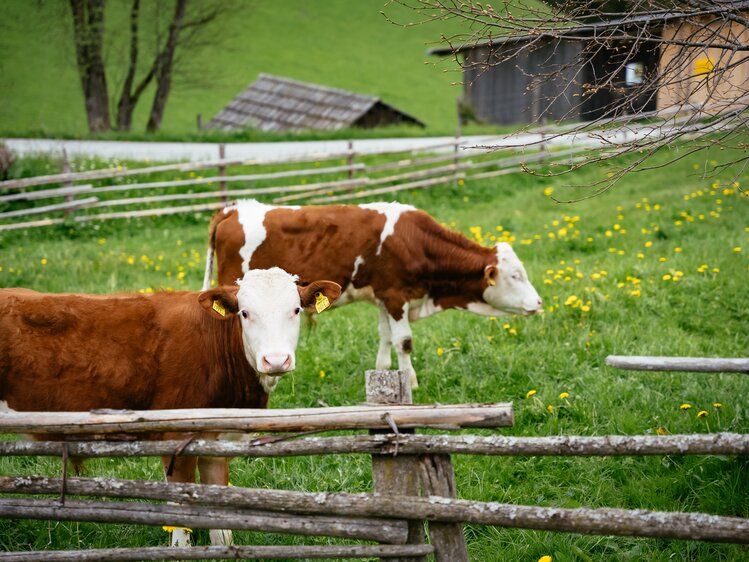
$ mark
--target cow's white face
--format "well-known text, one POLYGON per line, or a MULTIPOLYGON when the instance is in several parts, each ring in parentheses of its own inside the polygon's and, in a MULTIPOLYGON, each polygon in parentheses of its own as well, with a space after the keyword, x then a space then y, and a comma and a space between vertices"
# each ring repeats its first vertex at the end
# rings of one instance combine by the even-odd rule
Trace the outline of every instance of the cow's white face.
POLYGON ((524 267, 512 248, 509 244, 503 242, 496 245, 497 257, 497 266, 490 265, 485 268, 485 279, 486 287, 483 293, 484 300, 492 307, 504 313, 530 315, 542 311, 542 301, 536 290, 530 282, 524 267))
POLYGON ((271 375, 281 375, 295 368, 295 350, 298 342, 301 313, 303 309, 314 310, 317 302, 324 297, 330 305, 340 296, 340 285, 329 281, 318 281, 304 287, 297 287, 297 278, 277 267, 266 270, 250 270, 237 283, 239 288, 223 287, 202 292, 200 297, 201 303, 214 317, 225 318, 235 315, 239 316, 242 332, 242 339, 245 355, 249 363, 261 376, 261 381, 268 391, 276 384, 270 384, 267 377, 271 375))

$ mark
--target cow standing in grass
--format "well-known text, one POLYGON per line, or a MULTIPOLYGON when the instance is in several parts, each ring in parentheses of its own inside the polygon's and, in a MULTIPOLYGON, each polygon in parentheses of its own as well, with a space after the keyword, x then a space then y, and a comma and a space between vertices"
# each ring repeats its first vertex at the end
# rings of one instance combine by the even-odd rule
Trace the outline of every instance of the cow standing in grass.
POLYGON ((487 317, 513 314, 530 315, 542 311, 542 301, 529 280, 522 264, 508 243, 500 243, 492 248, 483 247, 440 225, 427 213, 399 203, 289 207, 265 205, 253 200, 245 200, 219 210, 211 220, 204 287, 210 289, 215 255, 218 283, 227 285, 250 269, 276 266, 298 275, 302 284, 321 278, 334 280, 344 289, 337 305, 363 300, 377 305, 380 309, 379 328, 380 341, 376 364, 377 369, 388 369, 391 364, 391 346, 395 346, 399 369, 409 371, 412 387, 418 386, 411 362, 412 342, 411 322, 447 309, 464 309, 487 317))
MULTIPOLYGON (((275 268, 248 272, 236 285, 207 291, 109 296, 70 294, 45 294, 23 289, 0 289, 0 409, 22 411, 86 411, 94 409, 264 408, 281 375, 294 369, 301 308, 312 308, 321 297, 333 303, 341 293, 339 284, 320 280, 298 288, 294 276, 275 268)), ((224 458, 176 456, 169 481, 194 483, 197 464, 203 484, 228 485, 228 460, 224 458)), ((215 544, 231 542, 230 531, 212 530, 211 541, 215 544)), ((173 533, 172 544, 189 544, 189 535, 179 528, 173 533)), ((171 433, 151 438, 185 438, 171 433)), ((172 457, 164 457, 165 469, 172 457)))

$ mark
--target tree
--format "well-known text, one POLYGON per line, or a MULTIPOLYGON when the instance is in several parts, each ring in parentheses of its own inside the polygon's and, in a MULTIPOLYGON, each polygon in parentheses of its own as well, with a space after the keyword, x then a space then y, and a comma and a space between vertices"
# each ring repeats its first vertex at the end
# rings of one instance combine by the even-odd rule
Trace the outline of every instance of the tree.
MULTIPOLYGON (((125 75, 117 103, 115 128, 120 131, 131 131, 133 114, 142 96, 149 86, 155 82, 155 91, 147 126, 148 132, 156 132, 160 127, 171 89, 177 60, 176 54, 179 48, 186 49, 195 44, 200 34, 210 32, 210 24, 216 21, 220 15, 232 12, 235 7, 232 3, 218 0, 200 3, 188 14, 188 0, 174 0, 174 12, 168 23, 166 36, 162 37, 159 14, 162 2, 146 3, 151 12, 144 16, 140 0, 132 0, 129 15, 129 46, 125 75), (144 70, 139 71, 142 47, 149 44, 153 47, 154 57, 144 70), (143 38, 140 24, 143 19, 156 23, 151 28, 153 37, 143 38)), ((105 0, 70 0, 78 69, 82 84, 90 132, 100 132, 110 130, 109 93, 103 55, 105 40, 104 24, 105 0)))
MULTIPOLYGON (((496 66, 507 65, 530 76, 526 104, 538 103, 535 125, 552 115, 563 126, 549 136, 577 133, 596 137, 601 143, 600 150, 588 152, 582 162, 548 175, 561 174, 620 155, 631 155, 596 184, 602 190, 611 186, 628 171, 648 169, 648 158, 676 141, 690 139, 687 150, 674 155, 671 160, 713 146, 743 150, 749 148, 740 134, 746 132, 749 91, 749 1, 720 0, 554 0, 545 4, 525 0, 503 1, 495 5, 467 0, 396 0, 420 14, 422 21, 457 19, 465 22, 466 33, 441 38, 468 78, 478 80, 496 66), (537 62, 535 69, 522 64, 535 53, 537 62), (483 55, 466 55, 472 46, 481 46, 483 55), (613 135, 624 131, 629 135, 623 140, 613 135)), ((749 161, 742 156, 733 156, 715 166, 716 170, 749 161)))

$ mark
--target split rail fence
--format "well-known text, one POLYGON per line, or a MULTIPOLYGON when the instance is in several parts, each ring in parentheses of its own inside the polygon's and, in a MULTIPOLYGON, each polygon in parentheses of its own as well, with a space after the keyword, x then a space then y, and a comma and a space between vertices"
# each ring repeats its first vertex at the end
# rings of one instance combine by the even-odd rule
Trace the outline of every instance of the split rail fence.
MULTIPOLYGON (((346 152, 313 154, 305 157, 272 162, 223 158, 224 145, 219 145, 219 160, 170 164, 137 168, 119 167, 16 179, 0 182, 0 231, 78 222, 205 212, 216 210, 232 200, 250 197, 276 203, 321 203, 342 202, 373 196, 384 196, 404 190, 426 189, 434 186, 495 177, 521 172, 524 166, 572 165, 584 148, 567 149, 551 152, 542 144, 519 151, 488 152, 484 150, 462 150, 460 137, 451 142, 413 151, 362 153, 355 151, 351 142, 346 152), (195 172, 207 173, 204 177, 195 172)), ((63 170, 71 167, 64 156, 63 170)))
POLYGON ((451 430, 474 427, 497 428, 513 425, 512 404, 448 405, 412 405, 407 374, 397 371, 367 371, 367 406, 284 410, 180 410, 139 412, 45 413, 0 413, 0 433, 65 433, 68 442, 0 441, 0 455, 16 456, 33 455, 56 456, 63 458, 62 478, 0 476, 0 493, 15 497, 0 499, 0 518, 89 521, 151 525, 170 524, 194 528, 226 528, 336 537, 345 539, 375 541, 381 544, 344 544, 332 546, 231 546, 115 548, 80 551, 43 551, 0 553, 0 560, 27 561, 70 560, 128 560, 318 558, 379 558, 420 561, 431 555, 439 562, 459 562, 469 560, 462 525, 466 523, 581 533, 749 543, 749 519, 704 514, 599 508, 554 508, 457 499, 451 454, 517 456, 540 455, 596 456, 609 455, 749 455, 749 435, 723 433, 696 435, 571 437, 515 437, 464 435, 416 435, 415 428, 451 430), (374 494, 319 493, 96 478, 67 478, 64 461, 69 457, 137 457, 174 454, 232 457, 266 457, 355 453, 372 455, 374 494), (123 435, 154 431, 205 432, 303 432, 261 436, 249 441, 190 440, 186 441, 122 441, 123 435), (310 432, 369 428, 369 435, 311 436, 310 432), (57 499, 17 498, 21 495, 57 495, 57 499), (121 499, 137 499, 160 503, 131 503, 121 499), (77 499, 94 496, 108 501, 77 499))

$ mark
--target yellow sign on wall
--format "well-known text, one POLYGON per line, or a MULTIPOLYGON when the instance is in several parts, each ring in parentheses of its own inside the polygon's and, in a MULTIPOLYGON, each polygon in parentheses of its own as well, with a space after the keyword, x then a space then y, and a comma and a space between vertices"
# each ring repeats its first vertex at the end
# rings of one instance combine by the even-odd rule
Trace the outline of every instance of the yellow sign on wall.
POLYGON ((703 57, 696 59, 694 64, 695 76, 699 76, 709 74, 713 70, 714 66, 712 60, 708 57, 703 57))

